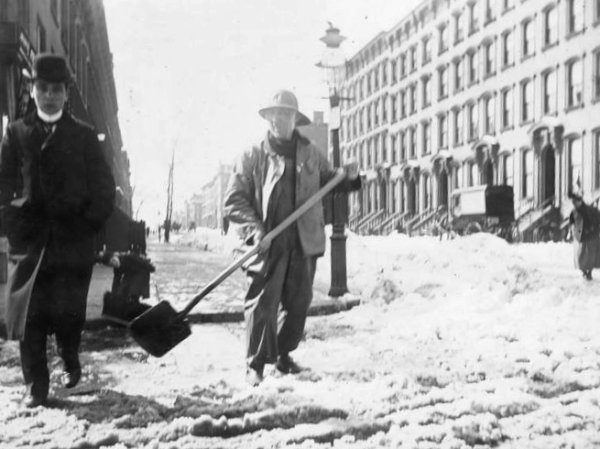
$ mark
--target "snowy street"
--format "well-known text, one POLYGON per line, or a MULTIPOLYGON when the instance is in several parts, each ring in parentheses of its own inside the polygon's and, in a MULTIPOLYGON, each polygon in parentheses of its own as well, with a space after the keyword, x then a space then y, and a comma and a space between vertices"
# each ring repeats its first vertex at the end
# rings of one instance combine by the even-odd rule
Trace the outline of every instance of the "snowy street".
MULTIPOLYGON (((73 392, 52 388, 48 408, 25 409, 21 404, 23 390, 17 343, 0 341, 0 448, 128 448, 263 448, 280 447, 323 448, 466 448, 470 447, 531 448, 591 448, 600 446, 600 271, 594 281, 585 281, 572 265, 572 247, 567 243, 510 245, 488 234, 478 234, 449 241, 426 237, 408 239, 404 236, 366 237, 348 235, 348 286, 363 302, 348 312, 308 319, 305 340, 292 356, 307 370, 296 376, 280 374, 268 365, 264 382, 254 389, 244 383, 244 328, 242 323, 193 325, 193 335, 162 358, 149 357, 121 328, 85 332, 82 345, 83 379, 73 392)), ((153 300, 166 298, 178 309, 229 262, 232 243, 221 236, 197 232, 181 236, 170 246, 153 244, 148 253, 157 267, 153 300)), ((203 308, 240 306, 244 287, 243 273, 237 273, 208 297, 203 308)), ((329 284, 329 254, 319 260, 316 285, 320 288, 329 284)), ((62 369, 53 346, 53 388, 62 369)))

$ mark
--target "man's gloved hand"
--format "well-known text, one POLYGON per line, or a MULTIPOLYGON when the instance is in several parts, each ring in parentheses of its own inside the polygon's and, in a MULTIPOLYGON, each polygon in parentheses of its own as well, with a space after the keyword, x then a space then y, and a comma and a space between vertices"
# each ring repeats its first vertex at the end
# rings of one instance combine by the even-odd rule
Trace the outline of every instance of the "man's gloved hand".
POLYGON ((358 162, 354 159, 350 159, 345 165, 344 163, 344 170, 348 179, 352 181, 358 178, 359 174, 358 162))

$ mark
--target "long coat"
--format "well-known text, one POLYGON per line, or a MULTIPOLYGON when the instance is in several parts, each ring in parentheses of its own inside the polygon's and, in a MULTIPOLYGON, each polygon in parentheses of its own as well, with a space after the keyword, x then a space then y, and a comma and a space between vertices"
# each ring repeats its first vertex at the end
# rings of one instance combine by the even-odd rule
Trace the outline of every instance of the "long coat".
POLYGON ((574 263, 576 268, 583 270, 589 270, 600 267, 600 211, 596 208, 586 204, 582 204, 579 208, 575 208, 570 214, 569 221, 572 227, 572 231, 574 248, 574 263))
MULTIPOLYGON (((65 112, 51 133, 46 136, 35 112, 8 125, 0 149, 0 204, 2 208, 2 227, 9 239, 11 259, 29 262, 17 266, 8 282, 12 290, 8 301, 18 301, 21 308, 20 318, 27 315, 21 311, 27 309, 31 290, 16 292, 14 280, 27 278, 23 270, 35 278, 36 271, 30 268, 39 265, 31 260, 39 261, 43 249, 45 253, 42 267, 52 270, 89 270, 95 259, 95 235, 113 209, 115 186, 113 177, 93 128, 65 112)), ((11 317, 7 316, 7 331, 15 327, 17 338, 21 323, 11 322, 11 317)))

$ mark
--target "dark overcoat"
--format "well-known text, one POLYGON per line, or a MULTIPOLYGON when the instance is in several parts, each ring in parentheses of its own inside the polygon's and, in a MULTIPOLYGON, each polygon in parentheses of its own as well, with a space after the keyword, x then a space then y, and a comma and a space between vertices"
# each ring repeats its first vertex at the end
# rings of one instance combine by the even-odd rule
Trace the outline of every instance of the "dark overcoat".
POLYGON ((111 170, 105 159, 96 133, 92 127, 74 118, 65 112, 52 132, 46 135, 35 111, 25 117, 8 125, 0 149, 0 199, 2 227, 9 240, 11 256, 39 259, 43 247, 45 252, 42 268, 46 270, 89 270, 95 260, 95 235, 113 209, 115 186, 111 170))
POLYGON ((582 204, 579 208, 575 208, 571 213, 569 217, 569 221, 572 227, 573 242, 574 248, 574 261, 575 267, 585 271, 600 267, 600 211, 596 208, 587 204, 582 204))

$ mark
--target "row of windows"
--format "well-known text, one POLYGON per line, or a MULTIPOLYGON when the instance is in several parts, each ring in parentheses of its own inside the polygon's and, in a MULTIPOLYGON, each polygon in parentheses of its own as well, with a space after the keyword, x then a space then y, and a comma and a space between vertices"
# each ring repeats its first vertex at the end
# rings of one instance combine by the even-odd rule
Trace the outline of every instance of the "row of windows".
MULTIPOLYGON (((515 161, 512 152, 500 156, 497 169, 497 182, 494 178, 492 162, 488 160, 481 166, 473 160, 467 161, 456 167, 452 179, 454 188, 469 187, 482 184, 495 183, 514 186, 514 165, 515 161)), ((428 209, 432 203, 432 192, 431 177, 426 173, 422 173, 420 181, 406 181, 402 179, 391 181, 389 186, 390 198, 389 212, 418 212, 419 206, 417 199, 419 184, 423 190, 421 209, 428 209)), ((582 188, 584 184, 583 173, 583 139, 579 136, 574 136, 566 139, 566 180, 568 188, 582 188)), ((526 149, 517 155, 520 159, 519 190, 515 191, 524 201, 534 196, 534 150, 526 149)), ((593 178, 592 187, 596 189, 600 189, 600 130, 592 134, 594 169, 592 173, 593 178)), ((376 184, 374 183, 364 190, 363 197, 366 204, 367 213, 378 210, 383 201, 378 198, 376 184)), ((443 204, 447 199, 443 198, 438 201, 443 204)), ((438 178, 438 183, 443 181, 438 178)))
MULTIPOLYGON (((346 97, 355 98, 354 103, 362 100, 378 90, 380 86, 388 85, 388 71, 389 69, 391 85, 404 78, 409 74, 416 72, 420 61, 421 67, 432 61, 432 35, 426 35, 420 40, 421 49, 420 53, 416 43, 390 62, 388 67, 387 60, 381 63, 360 78, 349 85, 344 93, 346 97)), ((560 24, 559 18, 560 6, 556 3, 551 3, 543 9, 541 16, 541 50, 558 44, 560 24)), ((585 31, 585 0, 567 0, 566 5, 566 37, 585 31)), ((536 16, 529 16, 519 23, 520 37, 519 49, 522 60, 534 55, 536 50, 536 16)), ((484 39, 479 46, 482 51, 480 72, 484 78, 496 73, 496 49, 498 37, 489 36, 484 39)), ((502 68, 514 65, 516 52, 515 43, 516 25, 502 32, 499 37, 501 50, 500 63, 502 68)), ((468 12, 470 30, 478 30, 478 2, 471 2, 466 12, 455 12, 454 17, 454 44, 462 41, 464 26, 463 19, 468 12)), ((478 71, 477 48, 471 48, 466 51, 465 64, 469 68, 465 74, 469 84, 477 82, 478 71)), ((438 27, 438 45, 439 53, 443 53, 449 48, 448 23, 443 21, 438 27)), ((495 18, 492 0, 485 0, 486 18, 495 18)), ((595 22, 600 21, 600 0, 594 0, 594 5, 595 22)), ((463 75, 462 60, 454 60, 455 72, 463 75)), ((503 0, 503 11, 513 9, 512 0, 503 0)))
MULTIPOLYGON (((385 95, 345 117, 344 125, 341 129, 343 141, 348 142, 381 125, 407 118, 417 112, 418 93, 419 87, 418 83, 414 83, 395 95, 385 95)), ((559 104, 558 92, 563 92, 564 106, 567 110, 579 107, 583 104, 584 74, 583 59, 573 58, 564 65, 564 90, 560 90, 557 70, 552 68, 542 71, 539 76, 541 99, 541 115, 551 115, 558 112, 559 104)), ((517 87, 508 86, 500 90, 499 95, 500 116, 499 125, 501 130, 513 127, 515 123, 524 124, 534 121, 534 85, 537 77, 523 79, 517 87), (514 100, 516 96, 519 100, 518 107, 518 120, 514 119, 514 100)), ((484 134, 496 134, 496 93, 486 93, 479 99, 484 104, 483 109, 484 134)), ((460 128, 462 121, 462 110, 466 109, 469 120, 469 139, 478 138, 477 126, 479 111, 471 105, 476 101, 470 100, 455 112, 456 118, 456 127, 460 128)), ((600 48, 592 54, 592 84, 593 100, 600 100, 600 48)), ((422 110, 431 104, 431 76, 423 76, 420 82, 422 110)), ((439 70, 438 75, 438 100, 446 99, 448 95, 447 70, 439 70)), ((454 74, 455 93, 462 79, 459 71, 454 74)), ((457 139, 454 144, 462 143, 462 133, 455 133, 457 139)))

